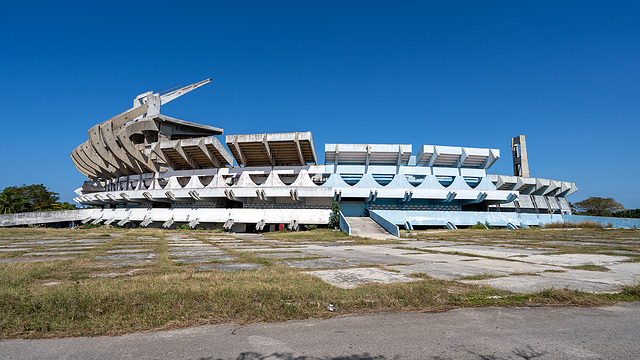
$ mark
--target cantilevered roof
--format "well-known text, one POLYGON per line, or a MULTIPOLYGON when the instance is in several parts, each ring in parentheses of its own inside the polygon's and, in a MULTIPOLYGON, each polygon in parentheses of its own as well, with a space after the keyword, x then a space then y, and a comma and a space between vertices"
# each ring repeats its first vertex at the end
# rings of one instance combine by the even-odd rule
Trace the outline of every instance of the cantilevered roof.
POLYGON ((283 166, 317 164, 317 159, 312 137, 310 132, 294 132, 292 133, 277 133, 234 135, 230 135, 226 136, 226 143, 237 163, 242 166, 283 166))
POLYGON ((330 164, 351 164, 368 165, 372 164, 381 165, 386 165, 390 164, 399 165, 407 165, 412 151, 412 145, 408 144, 325 144, 325 163, 330 164))
POLYGON ((197 138, 159 142, 156 152, 159 152, 169 166, 174 170, 181 170, 205 168, 218 168, 232 165, 233 160, 231 155, 224 147, 217 138, 211 137, 201 137, 197 138))
POLYGON ((547 179, 514 176, 494 175, 489 175, 490 179, 496 186, 497 190, 516 190, 522 194, 526 194, 552 196, 565 197, 579 190, 574 183, 547 179))
POLYGON ((418 152, 416 160, 418 165, 441 167, 470 168, 488 169, 500 156, 500 151, 497 149, 475 148, 443 146, 423 145, 418 152))
MULTIPOLYGON (((125 175, 140 174, 147 172, 160 172, 164 165, 161 160, 164 156, 156 139, 180 140, 184 139, 201 138, 213 135, 221 135, 223 130, 216 127, 185 121, 159 114, 161 106, 177 98, 210 82, 211 78, 201 81, 161 95, 149 91, 135 97, 133 107, 101 123, 94 125, 88 132, 89 140, 72 151, 72 159, 79 172, 93 180, 99 179, 106 180, 125 175), (150 153, 151 148, 157 157, 150 153)), ((181 155, 185 162, 179 166, 189 169, 203 166, 184 152, 179 143, 171 145, 176 148, 175 154, 181 155)), ((222 162, 216 160, 214 155, 209 154, 209 167, 222 162)), ((229 155, 227 151, 220 144, 220 148, 229 155)), ((207 156, 203 152, 202 162, 207 156)))
POLYGON ((187 135, 192 136, 223 135, 223 129, 216 127, 196 123, 175 118, 160 114, 158 114, 152 118, 159 123, 161 127, 165 124, 169 125, 171 128, 170 134, 174 137, 184 136, 187 135))

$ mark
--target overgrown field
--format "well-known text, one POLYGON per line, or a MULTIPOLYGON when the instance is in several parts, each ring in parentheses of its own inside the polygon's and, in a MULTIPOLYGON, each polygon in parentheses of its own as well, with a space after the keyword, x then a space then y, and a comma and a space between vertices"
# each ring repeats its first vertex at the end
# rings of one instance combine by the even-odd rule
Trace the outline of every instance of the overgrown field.
POLYGON ((434 240, 442 240, 458 242, 472 242, 477 245, 523 246, 546 250, 550 253, 557 254, 587 254, 622 255, 629 257, 629 262, 640 262, 640 229, 613 229, 598 227, 590 227, 588 228, 538 228, 511 230, 504 229, 480 230, 465 229, 454 231, 425 231, 405 232, 404 236, 415 239, 434 240))
MULTIPOLYGON (((390 311, 443 311, 458 307, 495 306, 551 306, 562 305, 595 306, 611 304, 616 301, 640 301, 640 286, 627 287, 619 294, 591 294, 566 290, 548 290, 531 294, 517 294, 484 286, 435 279, 423 274, 415 274, 418 281, 388 284, 366 284, 353 289, 345 289, 332 286, 301 270, 283 265, 276 259, 260 257, 250 252, 238 251, 238 247, 249 245, 269 247, 276 241, 283 243, 352 241, 356 246, 382 243, 374 240, 349 238, 343 234, 321 229, 308 232, 267 234, 260 240, 248 238, 236 239, 227 234, 208 231, 127 230, 98 228, 88 230, 14 228, 0 230, 0 338, 35 338, 109 335, 219 323, 240 323, 328 317, 350 313, 390 311), (237 271, 210 270, 196 271, 193 264, 177 262, 170 254, 174 242, 186 237, 220 249, 235 259, 220 262, 225 264, 242 263, 259 264, 261 269, 237 271), (136 254, 136 248, 155 255, 147 261, 128 265, 117 265, 100 259, 107 254, 136 254), (36 259, 45 261, 22 261, 22 259, 36 259), (338 311, 329 311, 330 303, 338 311), (46 260, 61 257, 69 259, 46 260)), ((456 240, 474 238, 480 243, 512 241, 516 233, 520 242, 543 247, 548 239, 563 239, 568 230, 464 230, 460 231, 410 234, 419 238, 456 240)), ((635 230, 588 230, 573 230, 570 235, 583 234, 597 245, 581 246, 579 251, 601 251, 597 243, 639 235, 635 230)), ((550 250, 569 253, 578 251, 579 246, 548 244, 550 250)), ((608 251, 640 251, 637 244, 612 248, 602 245, 608 251)))

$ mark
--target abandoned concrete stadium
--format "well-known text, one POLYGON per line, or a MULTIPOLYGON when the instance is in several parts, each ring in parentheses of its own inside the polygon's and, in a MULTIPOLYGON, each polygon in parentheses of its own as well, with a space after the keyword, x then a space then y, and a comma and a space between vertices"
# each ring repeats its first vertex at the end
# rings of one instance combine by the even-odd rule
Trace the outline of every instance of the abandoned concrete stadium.
POLYGON ((501 157, 498 149, 422 145, 415 154, 411 144, 325 144, 325 164, 319 164, 311 132, 226 135, 224 146, 216 136, 223 135, 223 129, 177 119, 160 114, 160 106, 208 83, 209 79, 165 94, 147 92, 135 97, 133 108, 90 128, 88 140, 73 150, 71 158, 77 169, 89 179, 76 192, 75 202, 96 208, 45 214, 41 213, 17 214, 0 218, 0 226, 76 221, 128 226, 173 228, 187 223, 190 227, 223 228, 237 232, 254 231, 274 231, 281 224, 291 229, 310 224, 327 224, 331 215, 330 204, 336 200, 341 206, 340 229, 351 233, 352 226, 379 226, 397 237, 400 229, 416 229, 428 227, 454 228, 478 224, 514 228, 542 225, 553 222, 580 221, 579 217, 573 216, 566 197, 578 190, 574 183, 563 181, 529 177, 524 135, 512 139, 514 176, 487 174, 487 170, 501 157))

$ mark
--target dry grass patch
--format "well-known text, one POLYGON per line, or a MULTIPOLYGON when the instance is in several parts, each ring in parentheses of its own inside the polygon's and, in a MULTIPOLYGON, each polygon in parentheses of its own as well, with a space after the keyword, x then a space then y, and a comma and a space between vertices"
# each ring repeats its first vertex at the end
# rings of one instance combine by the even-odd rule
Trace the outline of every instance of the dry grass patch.
MULTIPOLYGON (((232 323, 330 317, 338 314, 387 311, 442 311, 456 307, 487 306, 570 305, 591 306, 608 304, 614 301, 640 301, 640 286, 629 287, 619 294, 596 295, 566 290, 552 290, 531 294, 520 295, 484 286, 435 279, 425 274, 413 274, 419 281, 389 284, 367 284, 354 289, 340 289, 302 272, 310 269, 295 269, 279 265, 280 258, 261 258, 257 253, 236 250, 221 243, 216 245, 237 258, 234 262, 261 264, 263 269, 232 272, 191 270, 198 264, 175 264, 168 256, 168 238, 182 235, 211 244, 216 242, 206 238, 220 233, 208 231, 141 229, 134 230, 95 228, 89 230, 23 229, 0 229, 0 239, 9 239, 2 244, 37 239, 109 239, 109 243, 99 244, 70 260, 0 264, 0 338, 41 338, 61 336, 95 336, 184 327, 200 324, 232 323), (87 267, 103 263, 94 259, 119 245, 141 244, 159 255, 151 264, 93 269, 87 267), (98 272, 126 272, 135 267, 145 269, 131 276, 112 278, 91 278, 98 272), (326 309, 329 304, 333 304, 341 310, 335 313, 326 309), (53 281, 58 285, 43 286, 53 281)), ((469 242, 475 235, 484 243, 518 240, 532 243, 571 237, 565 229, 542 234, 540 230, 521 230, 462 230, 423 235, 441 237, 447 240, 469 242)), ((357 239, 326 228, 312 231, 263 234, 266 239, 294 243, 351 241, 350 245, 373 244, 370 239, 357 239)), ((571 235, 592 236, 614 241, 623 237, 637 239, 638 232, 624 232, 589 229, 582 231, 571 231, 571 235)), ((261 240, 251 241, 240 240, 261 245, 261 240)), ((423 251, 409 247, 401 247, 413 251, 423 251)), ((390 270, 383 265, 374 265, 382 269, 390 270)), ((4 258, 15 253, 0 254, 4 258)))
POLYGON ((479 230, 473 229, 463 229, 452 231, 430 231, 414 232, 410 234, 411 238, 426 240, 470 241, 486 241, 491 242, 507 240, 507 243, 511 242, 518 243, 522 241, 540 241, 564 239, 571 239, 588 240, 589 237, 600 239, 612 240, 625 238, 638 239, 640 232, 636 229, 604 229, 596 227, 597 228, 584 228, 572 230, 568 230, 564 228, 548 228, 542 229, 536 228, 512 230, 504 229, 479 230))
POLYGON ((530 272, 517 272, 513 273, 511 273, 507 276, 542 276, 538 273, 530 272))
POLYGON ((398 240, 390 239, 386 240, 378 239, 374 239, 363 237, 351 237, 354 239, 353 244, 358 245, 380 245, 397 244, 401 242, 403 240, 398 240))
POLYGON ((304 231, 280 231, 267 233, 263 233, 266 238, 275 240, 295 242, 320 241, 337 241, 352 240, 356 239, 342 232, 329 229, 314 229, 316 230, 304 231))
POLYGON ((606 272, 610 271, 610 269, 606 267, 597 265, 588 264, 588 265, 567 266, 565 266, 566 268, 580 270, 595 271, 602 272, 606 272))
POLYGON ((485 280, 504 277, 507 275, 487 274, 479 274, 477 275, 467 276, 459 278, 458 280, 485 280))
POLYGON ((579 222, 557 222, 546 224, 544 228, 553 229, 564 229, 568 228, 575 229, 577 228, 582 229, 599 229, 610 228, 613 226, 610 224, 603 225, 599 223, 588 221, 581 221, 579 222))
MULTIPOLYGON (((618 251, 636 252, 640 253, 640 232, 636 229, 605 229, 596 227, 569 230, 564 228, 550 229, 529 229, 507 230, 503 229, 485 230, 464 229, 455 231, 427 232, 412 233, 412 238, 430 241, 448 241, 462 243, 471 243, 476 245, 509 247, 514 245, 546 250, 556 253, 587 254, 600 254, 618 251)), ((640 259, 640 255, 628 254, 633 259, 640 259)))
MULTIPOLYGON (((258 271, 226 272, 221 271, 201 272, 186 272, 157 275, 148 274, 125 278, 70 282, 52 286, 3 286, 0 292, 0 308, 6 320, 0 324, 0 336, 4 338, 23 337, 34 338, 58 336, 112 335, 144 330, 173 328, 205 323, 272 321, 333 316, 325 308, 330 303, 335 304, 343 313, 394 310, 426 310, 450 305, 452 299, 448 289, 452 286, 463 290, 461 294, 474 293, 492 294, 504 292, 458 285, 446 281, 428 280, 411 283, 386 285, 373 284, 350 290, 341 289, 327 284, 315 277, 284 267, 269 267, 258 271)), ((460 290, 453 301, 459 303, 460 290)))

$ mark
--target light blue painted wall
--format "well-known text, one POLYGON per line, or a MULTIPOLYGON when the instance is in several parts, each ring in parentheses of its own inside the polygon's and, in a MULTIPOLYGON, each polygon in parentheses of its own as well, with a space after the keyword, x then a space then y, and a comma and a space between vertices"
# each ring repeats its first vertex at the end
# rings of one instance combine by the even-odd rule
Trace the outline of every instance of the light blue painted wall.
POLYGON ((392 235, 393 235, 399 238, 400 234, 398 226, 387 220, 383 217, 376 213, 376 211, 375 210, 370 212, 370 217, 377 223, 381 226, 388 232, 392 235))
POLYGON ((634 228, 632 227, 640 228, 640 219, 621 218, 609 217, 581 216, 583 215, 563 215, 564 220, 567 222, 579 222, 586 221, 598 223, 604 226, 611 224, 615 228, 634 228))
POLYGON ((507 222, 520 223, 516 213, 500 213, 478 212, 442 211, 408 211, 386 210, 375 210, 379 215, 395 225, 403 225, 407 222, 414 226, 445 226, 448 221, 458 226, 469 226, 477 224, 479 222, 483 223, 487 222, 492 226, 507 226, 507 222))
POLYGON ((524 214, 499 212, 443 211, 409 211, 387 210, 375 210, 376 214, 396 225, 404 225, 407 221, 414 226, 445 226, 448 221, 458 226, 471 226, 479 223, 487 223, 491 226, 495 226, 506 227, 509 222, 519 226, 523 224, 530 226, 536 226, 559 222, 575 222, 588 221, 602 224, 603 225, 611 224, 614 228, 631 227, 635 227, 640 228, 640 219, 634 219, 602 217, 550 214, 524 214))
POLYGON ((347 217, 364 217, 365 215, 365 204, 361 202, 359 203, 340 202, 340 208, 342 213, 347 217))
POLYGON ((341 210, 339 213, 339 223, 340 231, 345 232, 349 235, 351 235, 351 231, 350 227, 343 214, 341 210))

